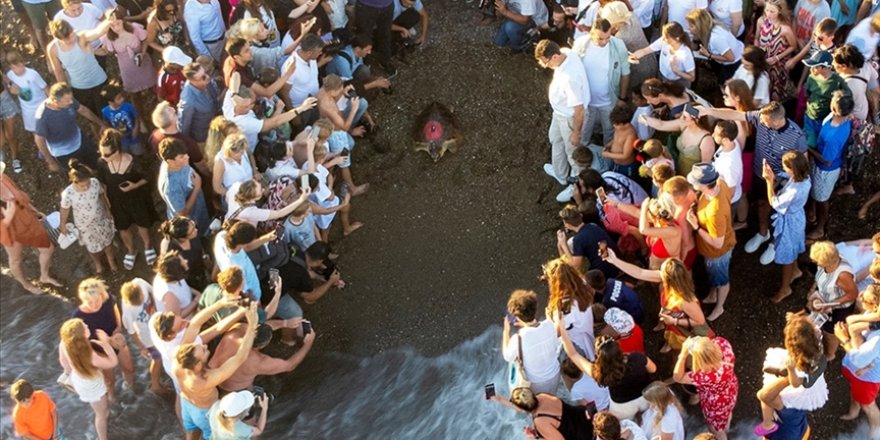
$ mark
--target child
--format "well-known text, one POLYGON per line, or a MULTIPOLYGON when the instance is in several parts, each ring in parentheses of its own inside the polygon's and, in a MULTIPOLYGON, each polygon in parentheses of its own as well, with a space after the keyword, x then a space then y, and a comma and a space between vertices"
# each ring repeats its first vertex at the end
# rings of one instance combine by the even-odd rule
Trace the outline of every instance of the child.
POLYGON ((674 162, 670 153, 660 141, 656 139, 648 139, 641 147, 640 151, 643 155, 644 164, 639 168, 639 176, 646 177, 652 175, 652 169, 656 166, 664 163, 670 166, 674 174, 674 162))
MULTIPOLYGON (((36 125, 36 110, 47 98, 48 86, 38 72, 26 66, 20 53, 16 51, 11 51, 7 53, 6 59, 10 66, 10 70, 5 74, 9 82, 9 92, 13 95, 17 95, 25 130, 31 133, 35 133, 36 125)), ((13 153, 12 167, 16 173, 20 173, 22 169, 21 163, 13 153)), ((14 142, 10 144, 11 148, 15 146, 14 142)), ((14 148, 12 152, 16 153, 14 148)))
POLYGON ((631 123, 632 113, 628 106, 624 105, 618 105, 613 108, 609 114, 609 118, 614 128, 614 133, 611 142, 607 145, 602 153, 602 157, 613 160, 613 164, 611 170, 632 178, 638 167, 635 157, 635 144, 638 140, 637 134, 634 127, 631 123))
POLYGON ((652 186, 652 197, 657 197, 665 182, 676 176, 673 165, 665 162, 656 165, 651 168, 652 186))
POLYGON ((862 304, 864 309, 864 313, 849 315, 846 320, 849 336, 853 338, 855 346, 859 346, 865 341, 864 333, 868 331, 872 331, 880 329, 880 284, 871 284, 860 295, 862 304))
POLYGON ((23 379, 18 379, 10 388, 10 395, 16 403, 12 411, 14 432, 17 436, 27 439, 63 439, 60 426, 57 422, 56 405, 48 395, 42 390, 36 391, 30 383, 23 379))
MULTIPOLYGON (((13 160, 13 169, 16 162, 19 164, 19 169, 15 172, 20 172, 21 166, 17 158, 18 143, 16 137, 16 129, 15 118, 20 112, 17 104, 8 90, 7 80, 3 77, 0 81, 0 145, 9 145, 11 156, 13 160)), ((2 148, 0 148, 0 162, 5 160, 2 148)))
POLYGON ((638 119, 641 115, 652 116, 654 109, 652 105, 645 99, 641 92, 641 84, 636 84, 631 90, 630 94, 632 106, 636 107, 630 123, 636 128, 639 139, 643 141, 647 141, 652 138, 654 131, 652 127, 638 123, 638 119))
POLYGON ((684 428, 681 413, 683 411, 680 403, 675 395, 663 382, 654 382, 642 391, 642 395, 648 404, 648 408, 642 415, 642 421, 641 428, 648 438, 671 438, 677 440, 684 439, 684 428))
POLYGON ((832 113, 825 118, 819 131, 816 147, 811 145, 808 151, 813 160, 813 166, 811 176, 812 185, 811 192, 812 206, 815 212, 816 224, 814 229, 806 235, 807 239, 819 239, 825 235, 825 225, 827 221, 829 208, 829 201, 842 168, 846 148, 852 128, 852 121, 850 117, 854 107, 854 101, 851 95, 842 90, 837 90, 832 93, 830 108, 832 113))
POLYGON ((173 46, 166 46, 162 52, 163 64, 162 69, 160 70, 156 89, 158 97, 163 100, 167 101, 175 108, 179 101, 182 88, 186 80, 182 70, 185 65, 192 63, 192 58, 184 54, 182 50, 173 46))
POLYGON ((121 306, 121 317, 122 325, 131 337, 134 343, 139 349, 141 357, 150 360, 149 369, 151 384, 151 391, 158 395, 166 393, 166 389, 159 383, 163 372, 160 353, 154 348, 149 329, 149 324, 150 317, 155 311, 152 301, 152 285, 141 278, 135 278, 123 284, 120 289, 122 301, 121 306))
POLYGON ((802 62, 810 69, 810 74, 803 88, 807 101, 807 105, 804 119, 803 130, 806 136, 808 148, 816 148, 818 135, 823 121, 830 112, 830 104, 833 93, 838 90, 845 90, 847 94, 852 94, 844 79, 835 72, 832 67, 833 58, 830 52, 824 51, 817 51, 814 56, 802 62))
POLYGON ((143 143, 139 135, 140 125, 139 119, 136 111, 133 105, 125 100, 123 90, 117 82, 112 81, 102 89, 101 94, 102 98, 109 104, 102 109, 102 118, 110 127, 115 129, 122 133, 122 150, 135 156, 142 156, 144 152, 143 143))
MULTIPOLYGON (((325 162, 327 158, 327 150, 324 143, 319 138, 319 142, 315 147, 314 151, 315 167, 314 179, 310 178, 310 185, 312 192, 309 197, 311 207, 315 216, 315 221, 320 231, 322 241, 328 241, 329 229, 337 211, 341 211, 341 218, 344 235, 347 236, 364 225, 360 222, 351 223, 349 217, 350 207, 349 203, 351 194, 347 192, 341 201, 332 190, 333 178, 328 169, 339 164, 344 160, 344 156, 338 156, 325 162)), ((310 164, 306 163, 302 166, 308 168, 310 164)))
POLYGON ((295 246, 300 250, 305 250, 318 240, 318 236, 320 231, 316 223, 315 218, 311 211, 310 205, 304 203, 294 209, 287 221, 284 222, 284 240, 290 246, 295 246))

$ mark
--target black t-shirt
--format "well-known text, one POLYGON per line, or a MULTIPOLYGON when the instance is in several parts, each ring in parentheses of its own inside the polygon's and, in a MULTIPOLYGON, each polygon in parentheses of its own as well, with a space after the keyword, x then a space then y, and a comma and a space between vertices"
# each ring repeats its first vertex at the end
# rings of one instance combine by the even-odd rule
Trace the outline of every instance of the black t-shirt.
POLYGON ((588 260, 590 269, 597 269, 602 271, 606 278, 614 278, 619 274, 619 270, 613 265, 603 260, 599 255, 599 242, 605 241, 610 249, 617 253, 616 245, 608 233, 601 227, 593 223, 585 223, 574 237, 572 245, 572 252, 573 256, 585 257, 588 260))
POLYGON ((626 364, 624 377, 618 385, 608 387, 611 400, 617 403, 625 403, 635 399, 641 396, 642 392, 651 382, 650 374, 647 371, 647 358, 643 353, 637 352, 626 354, 626 364))

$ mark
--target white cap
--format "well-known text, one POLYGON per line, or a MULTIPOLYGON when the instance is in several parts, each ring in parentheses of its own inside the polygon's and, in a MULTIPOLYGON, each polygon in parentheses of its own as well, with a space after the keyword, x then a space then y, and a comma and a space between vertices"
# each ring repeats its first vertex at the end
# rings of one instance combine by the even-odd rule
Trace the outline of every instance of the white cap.
POLYGON ((219 408, 226 417, 234 417, 239 415, 250 409, 256 400, 252 392, 245 390, 228 394, 221 399, 219 408))
POLYGON ((185 54, 180 48, 173 46, 168 46, 163 49, 162 53, 162 57, 164 62, 184 66, 189 64, 193 62, 193 59, 185 54))

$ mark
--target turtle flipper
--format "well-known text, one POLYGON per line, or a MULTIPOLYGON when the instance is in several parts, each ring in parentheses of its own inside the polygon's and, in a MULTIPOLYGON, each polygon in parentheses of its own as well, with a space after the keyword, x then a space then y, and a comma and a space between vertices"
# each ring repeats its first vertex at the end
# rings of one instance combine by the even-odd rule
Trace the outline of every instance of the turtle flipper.
POLYGON ((450 139, 443 142, 442 148, 444 151, 447 150, 451 151, 453 153, 457 153, 458 149, 458 145, 456 139, 450 139))

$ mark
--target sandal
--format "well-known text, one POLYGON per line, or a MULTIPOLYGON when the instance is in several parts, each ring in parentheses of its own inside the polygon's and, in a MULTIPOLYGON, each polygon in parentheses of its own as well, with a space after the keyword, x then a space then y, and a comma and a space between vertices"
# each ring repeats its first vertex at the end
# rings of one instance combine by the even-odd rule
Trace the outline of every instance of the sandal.
POLYGON ((765 437, 776 432, 779 428, 778 424, 774 423, 770 428, 764 428, 762 424, 760 423, 754 427, 753 431, 757 436, 765 437))
POLYGON ((134 267, 136 258, 136 254, 126 254, 123 261, 123 265, 126 270, 132 270, 134 267))
POLYGON ((157 258, 157 255, 154 249, 150 248, 151 249, 146 249, 144 253, 146 262, 148 266, 152 266, 155 262, 157 258))

